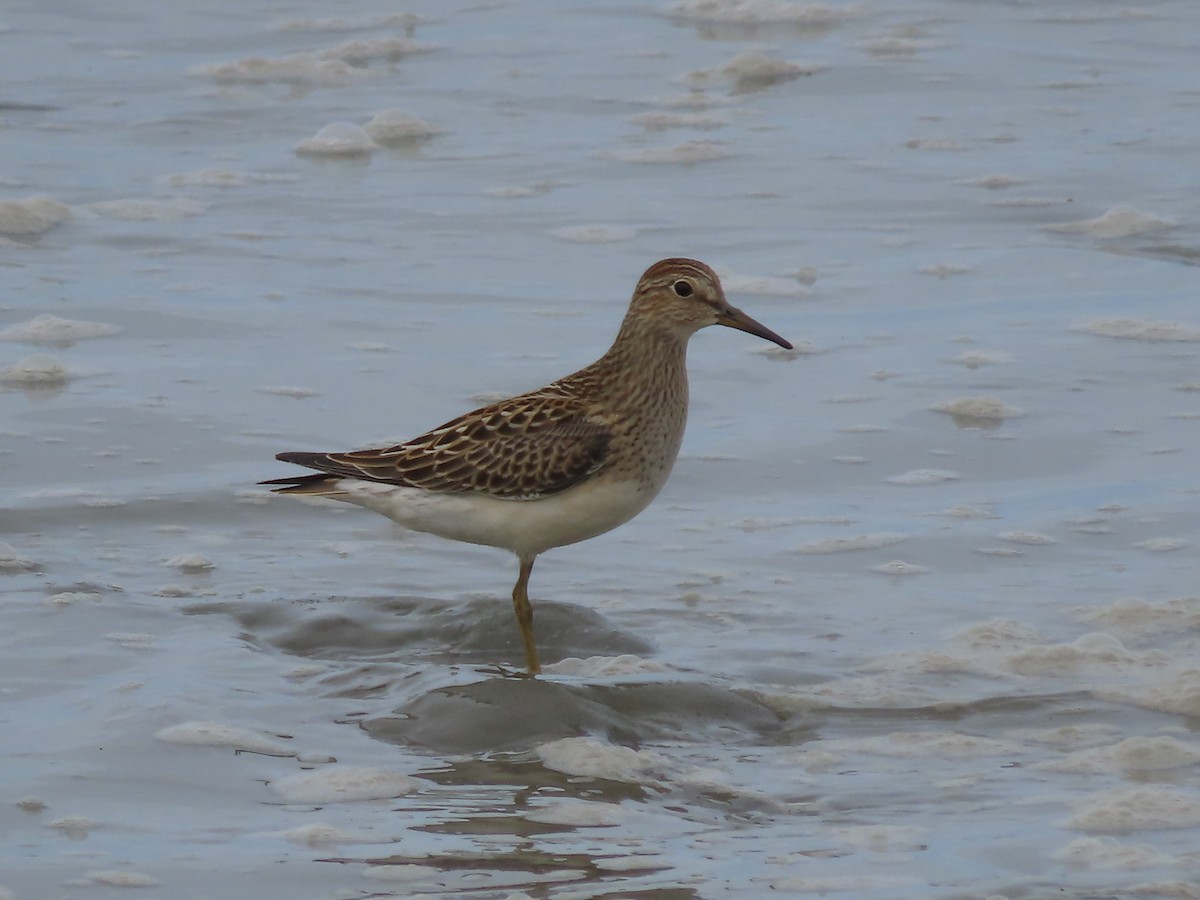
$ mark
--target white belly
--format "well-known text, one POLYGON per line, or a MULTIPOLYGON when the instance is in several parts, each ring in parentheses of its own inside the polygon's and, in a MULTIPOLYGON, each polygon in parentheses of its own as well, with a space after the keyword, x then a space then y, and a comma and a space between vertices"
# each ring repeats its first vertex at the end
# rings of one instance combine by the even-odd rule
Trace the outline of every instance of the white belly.
POLYGON ((343 478, 337 485, 337 498, 373 510, 410 529, 434 534, 448 539, 503 548, 528 558, 552 548, 582 541, 608 531, 633 518, 653 500, 658 488, 630 481, 591 480, 552 496, 535 500, 503 500, 476 494, 439 494, 411 488, 343 478))

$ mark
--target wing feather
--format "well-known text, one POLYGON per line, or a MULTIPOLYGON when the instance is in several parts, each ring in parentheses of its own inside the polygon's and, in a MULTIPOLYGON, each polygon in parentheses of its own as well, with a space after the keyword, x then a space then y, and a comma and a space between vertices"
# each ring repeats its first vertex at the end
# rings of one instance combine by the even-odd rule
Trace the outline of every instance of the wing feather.
POLYGON ((440 493, 482 493, 505 499, 529 499, 554 494, 574 485, 605 466, 612 433, 607 423, 590 415, 581 401, 558 393, 538 392, 497 403, 457 418, 425 434, 395 446, 339 453, 280 453, 277 458, 333 475, 412 487, 440 493))

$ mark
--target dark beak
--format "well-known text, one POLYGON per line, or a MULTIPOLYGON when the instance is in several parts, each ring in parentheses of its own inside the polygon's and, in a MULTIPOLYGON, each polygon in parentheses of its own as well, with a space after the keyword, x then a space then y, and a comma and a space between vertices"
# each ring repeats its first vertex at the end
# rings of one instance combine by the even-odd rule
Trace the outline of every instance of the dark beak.
POLYGON ((794 350, 793 345, 737 308, 731 306, 717 316, 717 324, 736 329, 754 335, 772 342, 787 350, 794 350))

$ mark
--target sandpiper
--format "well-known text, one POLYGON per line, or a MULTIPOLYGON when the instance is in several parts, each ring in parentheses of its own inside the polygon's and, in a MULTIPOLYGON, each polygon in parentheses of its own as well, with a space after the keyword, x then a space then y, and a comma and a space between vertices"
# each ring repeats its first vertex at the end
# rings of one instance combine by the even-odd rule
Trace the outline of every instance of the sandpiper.
POLYGON ((508 549, 519 559, 519 575, 512 594, 529 676, 540 671, 527 586, 536 557, 547 550, 592 538, 627 522, 645 508, 661 490, 676 459, 684 433, 688 402, 686 346, 696 330, 720 324, 761 337, 790 350, 789 342, 728 303, 716 273, 707 265, 694 259, 668 258, 649 266, 636 286, 626 315, 611 347, 596 362, 543 388, 482 407, 402 444, 340 453, 283 452, 275 458, 314 469, 320 473, 264 481, 280 493, 328 497, 366 507, 410 529, 460 541, 508 549))

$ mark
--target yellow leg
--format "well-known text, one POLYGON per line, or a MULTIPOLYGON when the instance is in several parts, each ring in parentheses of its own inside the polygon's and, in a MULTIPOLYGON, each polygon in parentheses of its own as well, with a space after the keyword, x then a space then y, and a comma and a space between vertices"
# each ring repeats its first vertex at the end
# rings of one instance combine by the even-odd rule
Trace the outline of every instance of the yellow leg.
POLYGON ((519 578, 513 590, 514 610, 521 632, 529 675, 535 675, 541 671, 533 631, 533 612, 528 596, 528 583, 535 557, 521 557, 519 578))

